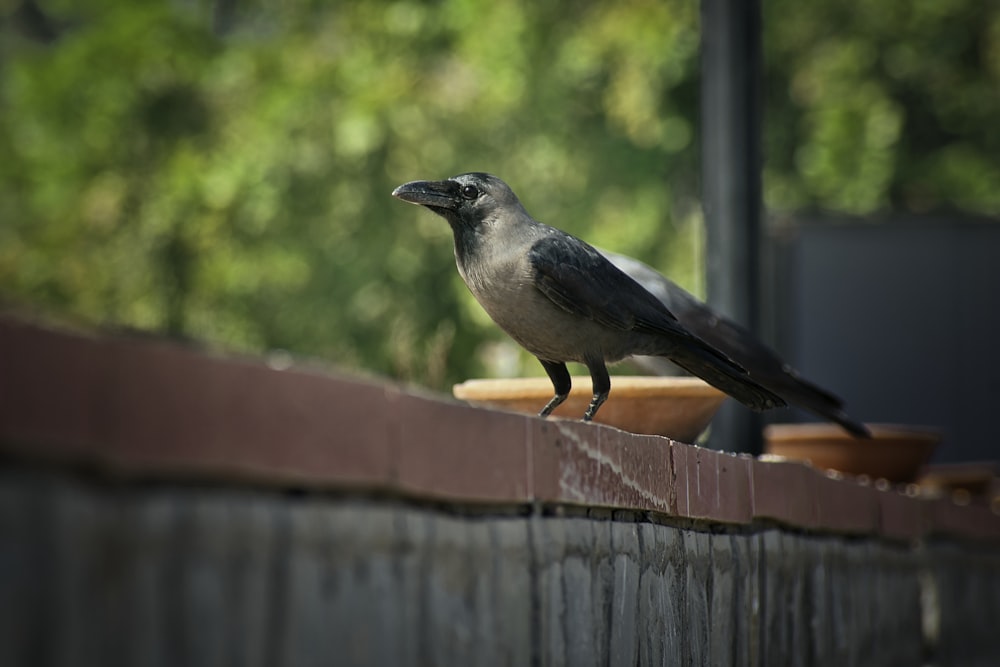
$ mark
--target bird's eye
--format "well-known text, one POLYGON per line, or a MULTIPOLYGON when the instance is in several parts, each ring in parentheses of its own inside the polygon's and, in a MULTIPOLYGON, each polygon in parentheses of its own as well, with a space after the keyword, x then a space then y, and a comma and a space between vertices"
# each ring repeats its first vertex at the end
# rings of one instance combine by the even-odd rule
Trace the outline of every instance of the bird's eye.
POLYGON ((479 190, 476 186, 471 184, 466 184, 468 185, 463 186, 460 191, 462 196, 467 199, 472 200, 478 198, 480 194, 479 190))

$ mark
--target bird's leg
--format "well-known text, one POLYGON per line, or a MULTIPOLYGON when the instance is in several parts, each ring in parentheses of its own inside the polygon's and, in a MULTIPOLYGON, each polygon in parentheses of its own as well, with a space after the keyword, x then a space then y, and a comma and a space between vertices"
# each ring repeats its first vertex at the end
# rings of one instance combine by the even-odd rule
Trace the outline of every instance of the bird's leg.
POLYGON ((546 417, 557 407, 565 401, 571 389, 571 378, 565 363, 547 361, 539 359, 542 365, 552 382, 555 394, 551 400, 546 404, 539 414, 540 417, 546 417))
POLYGON ((603 360, 599 359, 586 363, 592 377, 593 389, 593 397, 583 417, 583 421, 591 421, 602 404, 607 400, 610 390, 611 384, 609 375, 605 364, 603 360))

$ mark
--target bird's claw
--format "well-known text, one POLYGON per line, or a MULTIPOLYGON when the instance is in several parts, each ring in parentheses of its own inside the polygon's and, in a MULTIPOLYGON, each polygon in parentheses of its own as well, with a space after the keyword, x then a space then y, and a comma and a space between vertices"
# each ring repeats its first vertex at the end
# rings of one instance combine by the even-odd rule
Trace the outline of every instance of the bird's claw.
POLYGON ((553 397, 538 414, 539 417, 544 418, 548 417, 553 410, 566 400, 568 394, 555 394, 553 397))
POLYGON ((598 410, 608 397, 608 392, 600 392, 595 394, 583 417, 583 421, 588 422, 592 421, 598 410))

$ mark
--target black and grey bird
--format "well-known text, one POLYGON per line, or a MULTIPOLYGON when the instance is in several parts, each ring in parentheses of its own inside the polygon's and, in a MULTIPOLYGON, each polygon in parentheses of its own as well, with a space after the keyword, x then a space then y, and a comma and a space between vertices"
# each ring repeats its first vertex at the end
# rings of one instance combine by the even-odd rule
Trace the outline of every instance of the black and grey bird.
POLYGON ((511 189, 497 177, 483 173, 467 173, 443 181, 414 181, 395 188, 393 197, 424 206, 447 220, 453 231, 457 266, 462 279, 491 318, 518 343, 538 358, 553 384, 555 395, 539 413, 544 417, 565 400, 572 386, 566 362, 586 364, 593 382, 593 397, 582 419, 590 421, 608 396, 611 384, 606 364, 634 355, 664 356, 757 411, 786 405, 781 397, 760 385, 738 364, 692 333, 655 297, 583 240, 532 219, 511 189))
MULTIPOLYGON (((743 366, 755 380, 783 398, 788 404, 795 405, 836 423, 856 437, 871 437, 870 430, 846 414, 843 402, 839 397, 803 377, 774 351, 738 323, 720 314, 672 281, 647 265, 633 258, 601 250, 606 257, 660 300, 678 319, 684 327, 743 366)), ((639 364, 655 372, 662 372, 665 361, 659 358, 651 357, 637 360, 639 364)))

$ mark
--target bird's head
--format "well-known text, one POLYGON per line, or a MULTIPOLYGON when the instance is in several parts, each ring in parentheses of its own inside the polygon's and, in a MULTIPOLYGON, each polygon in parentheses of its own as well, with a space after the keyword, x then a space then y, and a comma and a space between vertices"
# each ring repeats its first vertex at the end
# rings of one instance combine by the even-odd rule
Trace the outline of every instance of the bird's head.
POLYGON ((441 181, 413 181, 399 186, 391 194, 398 199, 423 206, 445 218, 455 230, 475 228, 482 223, 496 217, 500 211, 521 212, 523 208, 516 196, 506 183, 490 174, 476 172, 463 174, 441 181))

